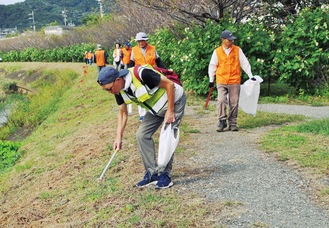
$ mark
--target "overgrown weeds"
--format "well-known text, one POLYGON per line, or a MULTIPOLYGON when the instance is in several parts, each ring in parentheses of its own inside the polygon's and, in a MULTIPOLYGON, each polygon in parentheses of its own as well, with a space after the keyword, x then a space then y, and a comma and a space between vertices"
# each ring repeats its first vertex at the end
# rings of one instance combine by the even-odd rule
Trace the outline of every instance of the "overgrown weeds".
POLYGON ((18 99, 14 101, 10 104, 11 114, 8 119, 8 122, 0 130, 1 133, 0 140, 5 140, 13 133, 19 129, 24 128, 32 130, 42 123, 49 115, 53 113, 57 110, 57 106, 61 99, 64 92, 72 86, 72 82, 77 76, 76 72, 63 70, 62 72, 51 70, 53 71, 45 71, 43 76, 34 83, 34 87, 38 89, 37 93, 26 96, 25 99, 18 99))

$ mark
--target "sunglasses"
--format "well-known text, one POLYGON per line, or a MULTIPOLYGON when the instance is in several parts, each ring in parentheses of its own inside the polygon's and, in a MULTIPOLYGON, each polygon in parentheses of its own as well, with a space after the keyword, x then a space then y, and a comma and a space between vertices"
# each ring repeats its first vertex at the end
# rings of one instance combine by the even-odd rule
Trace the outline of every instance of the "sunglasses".
POLYGON ((110 92, 112 92, 112 89, 116 80, 114 81, 113 82, 113 83, 111 87, 109 88, 104 88, 102 89, 110 92))
POLYGON ((110 88, 104 88, 102 89, 110 92, 112 92, 112 89, 114 85, 116 80, 115 80, 110 88))

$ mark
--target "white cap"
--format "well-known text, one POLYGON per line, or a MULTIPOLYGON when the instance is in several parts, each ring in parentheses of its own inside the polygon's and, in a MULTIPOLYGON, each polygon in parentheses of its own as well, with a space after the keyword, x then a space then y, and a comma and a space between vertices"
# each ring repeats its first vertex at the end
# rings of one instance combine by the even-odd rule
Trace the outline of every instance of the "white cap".
POLYGON ((97 44, 97 48, 100 49, 101 49, 101 45, 99 44, 97 44))
POLYGON ((148 38, 146 34, 147 33, 141 32, 137 33, 136 36, 135 41, 144 40, 148 40, 148 38))

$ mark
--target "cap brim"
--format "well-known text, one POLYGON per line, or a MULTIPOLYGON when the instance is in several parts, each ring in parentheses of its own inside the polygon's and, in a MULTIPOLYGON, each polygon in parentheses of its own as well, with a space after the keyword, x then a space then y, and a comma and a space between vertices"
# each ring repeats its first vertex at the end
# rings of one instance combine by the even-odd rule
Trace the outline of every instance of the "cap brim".
POLYGON ((135 41, 147 41, 149 39, 147 38, 144 38, 140 39, 135 39, 135 41))
POLYGON ((229 38, 226 39, 231 40, 235 40, 237 38, 233 36, 229 38))
POLYGON ((122 77, 128 74, 129 72, 129 70, 127 69, 122 69, 124 70, 120 70, 119 73, 119 77, 122 77))

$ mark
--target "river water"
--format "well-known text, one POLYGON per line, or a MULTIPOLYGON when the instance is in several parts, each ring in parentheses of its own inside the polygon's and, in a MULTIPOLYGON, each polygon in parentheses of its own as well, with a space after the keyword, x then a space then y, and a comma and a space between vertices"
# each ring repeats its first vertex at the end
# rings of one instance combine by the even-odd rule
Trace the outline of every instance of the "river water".
POLYGON ((8 118, 10 113, 10 109, 8 108, 7 108, 3 110, 0 110, 0 127, 2 127, 8 120, 8 118))

